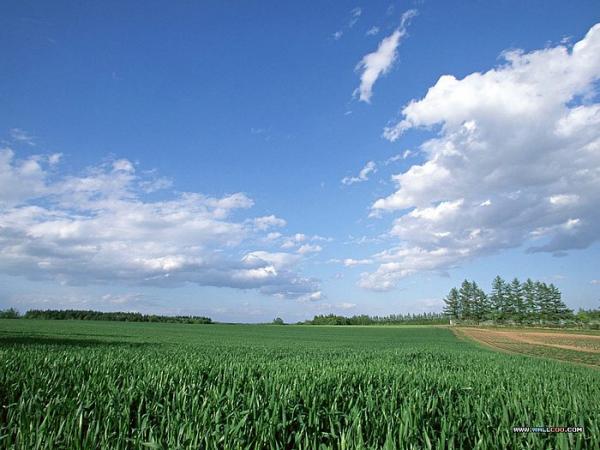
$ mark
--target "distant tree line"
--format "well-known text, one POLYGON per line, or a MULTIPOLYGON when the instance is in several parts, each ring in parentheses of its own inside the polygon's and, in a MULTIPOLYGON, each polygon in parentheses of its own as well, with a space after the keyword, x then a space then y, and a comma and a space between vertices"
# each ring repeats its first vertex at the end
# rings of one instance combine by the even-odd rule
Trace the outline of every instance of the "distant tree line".
POLYGON ((459 288, 452 288, 448 295, 444 300, 445 304, 444 312, 449 318, 459 321, 472 321, 476 322, 491 321, 499 323, 555 323, 576 318, 572 310, 568 308, 562 300, 560 290, 554 285, 528 279, 522 283, 516 278, 509 283, 498 276, 493 280, 491 292, 487 294, 474 282, 465 280, 459 288))
POLYGON ((10 308, 5 310, 0 310, 0 319, 18 319, 20 316, 19 312, 15 309, 14 308, 10 308))
POLYGON ((21 317, 16 309, 11 308, 0 312, 0 318, 14 318, 35 319, 60 320, 89 320, 112 321, 139 322, 185 323, 192 324, 208 324, 213 323, 211 318, 200 316, 173 316, 151 315, 143 314, 135 312, 104 312, 89 310, 29 310, 21 317))
POLYGON ((406 324, 417 325, 428 325, 449 324, 448 317, 443 313, 424 313, 422 314, 394 314, 386 316, 355 315, 350 317, 346 317, 332 314, 326 315, 316 315, 313 319, 302 322, 302 324, 313 325, 402 325, 406 324))

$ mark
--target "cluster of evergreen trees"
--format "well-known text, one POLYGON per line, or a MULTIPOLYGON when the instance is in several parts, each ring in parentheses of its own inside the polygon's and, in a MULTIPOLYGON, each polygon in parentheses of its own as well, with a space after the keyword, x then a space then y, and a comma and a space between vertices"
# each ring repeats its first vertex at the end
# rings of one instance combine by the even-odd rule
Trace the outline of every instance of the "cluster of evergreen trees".
POLYGON ((103 312, 88 310, 28 310, 22 318, 29 319, 73 320, 93 320, 114 321, 137 322, 153 322, 176 323, 203 324, 209 324, 213 322, 210 318, 201 316, 172 316, 148 315, 135 312, 103 312))
POLYGON ((448 317, 442 313, 426 313, 422 314, 394 314, 387 316, 379 316, 357 315, 350 317, 339 316, 334 314, 324 315, 317 315, 311 320, 307 320, 302 324, 315 325, 395 325, 410 324, 414 325, 448 324, 448 317))
POLYGON ((475 282, 464 281, 459 289, 453 288, 444 300, 446 304, 443 312, 452 319, 478 322, 487 321, 521 323, 556 323, 561 321, 574 318, 573 311, 568 308, 562 300, 560 291, 556 286, 528 279, 522 284, 516 277, 510 284, 498 276, 493 281, 491 294, 487 295, 475 282))

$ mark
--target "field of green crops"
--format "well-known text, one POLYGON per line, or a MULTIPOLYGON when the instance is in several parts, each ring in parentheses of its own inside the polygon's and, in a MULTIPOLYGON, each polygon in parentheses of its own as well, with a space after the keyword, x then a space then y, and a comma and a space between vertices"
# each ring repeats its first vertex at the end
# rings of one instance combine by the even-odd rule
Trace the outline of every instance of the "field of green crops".
POLYGON ((532 357, 497 353, 470 342, 456 339, 449 329, 430 327, 345 327, 165 324, 62 321, 2 320, 0 324, 0 448, 34 449, 123 448, 257 448, 388 448, 450 448, 483 449, 533 448, 600 449, 600 370, 532 357), (584 434, 513 434, 514 426, 584 426, 584 434))

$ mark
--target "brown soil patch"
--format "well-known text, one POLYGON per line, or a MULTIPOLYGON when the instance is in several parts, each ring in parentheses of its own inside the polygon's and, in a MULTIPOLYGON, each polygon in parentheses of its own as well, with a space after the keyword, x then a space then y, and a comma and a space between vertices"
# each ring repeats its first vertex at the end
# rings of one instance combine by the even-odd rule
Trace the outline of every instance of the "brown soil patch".
POLYGON ((451 329, 459 339, 468 339, 502 352, 547 358, 569 362, 597 369, 600 367, 600 342, 596 336, 578 335, 582 337, 573 339, 573 335, 568 333, 545 333, 538 330, 516 329, 507 330, 488 328, 459 327, 451 329))
POLYGON ((566 335, 552 335, 541 333, 531 333, 507 332, 505 337, 521 342, 530 344, 561 348, 570 350, 597 353, 600 353, 600 342, 593 339, 587 339, 584 335, 574 339, 570 336, 566 335))
POLYGON ((575 335, 564 333, 551 333, 520 331, 511 330, 507 331, 503 331, 492 329, 464 328, 460 330, 466 335, 486 344, 507 349, 512 344, 517 344, 521 343, 541 346, 558 348, 580 352, 595 353, 600 353, 600 336, 588 335, 575 335))

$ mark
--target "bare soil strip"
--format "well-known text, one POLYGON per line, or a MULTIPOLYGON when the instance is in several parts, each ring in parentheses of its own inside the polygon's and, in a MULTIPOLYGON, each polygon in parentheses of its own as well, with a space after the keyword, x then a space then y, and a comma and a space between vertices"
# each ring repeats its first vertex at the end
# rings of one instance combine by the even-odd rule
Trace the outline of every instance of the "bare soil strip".
POLYGON ((523 330, 505 330, 463 327, 454 330, 460 336, 470 338, 478 342, 496 349, 509 352, 541 356, 557 359, 583 363, 597 366, 598 354, 600 354, 600 336, 564 333, 558 333, 523 330))

